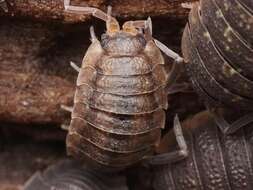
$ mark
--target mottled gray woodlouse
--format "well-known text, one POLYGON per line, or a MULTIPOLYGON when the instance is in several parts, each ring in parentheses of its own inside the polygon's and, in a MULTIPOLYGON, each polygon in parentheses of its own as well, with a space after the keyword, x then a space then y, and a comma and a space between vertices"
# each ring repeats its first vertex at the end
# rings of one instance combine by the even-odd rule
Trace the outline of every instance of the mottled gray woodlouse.
MULTIPOLYGON (((252 124, 248 124, 248 127, 242 128, 231 135, 223 135, 220 131, 210 112, 206 111, 198 114, 191 119, 183 123, 183 129, 189 152, 188 156, 185 160, 169 165, 162 165, 154 167, 155 176, 154 179, 154 186, 155 190, 198 190, 202 189, 207 190, 223 190, 227 189, 232 190, 253 190, 253 130, 252 124)), ((164 146, 160 150, 161 152, 166 151, 175 145, 169 133, 160 143, 164 146)))
POLYGON ((232 133, 244 125, 253 121, 253 65, 253 22, 252 5, 249 1, 229 0, 220 1, 218 0, 201 0, 200 2, 193 5, 189 16, 189 21, 185 28, 182 40, 182 50, 184 58, 187 63, 187 69, 193 84, 196 90, 204 100, 208 107, 212 109, 212 113, 215 115, 217 122, 224 133, 232 133), (242 111, 246 113, 244 117, 232 127, 223 119, 221 114, 216 111, 216 108, 232 109, 240 112, 242 111))
POLYGON ((63 160, 56 164, 51 166, 43 172, 36 172, 25 184, 23 190, 128 190, 126 182, 126 178, 117 174, 108 174, 104 175, 100 173, 90 170, 80 163, 72 160, 63 160))
POLYGON ((168 162, 184 158, 187 154, 183 137, 180 133, 180 125, 177 117, 175 120, 174 130, 177 136, 180 147, 180 150, 163 155, 157 156, 151 156, 160 140, 161 130, 165 124, 165 111, 168 107, 167 98, 167 94, 171 85, 175 79, 183 59, 160 42, 152 37, 152 26, 151 19, 125 22, 121 29, 116 19, 111 16, 111 8, 109 7, 107 14, 96 8, 71 6, 69 1, 65 0, 65 10, 72 13, 89 14, 106 21, 107 32, 101 36, 101 43, 96 37, 92 27, 91 30, 91 39, 92 43, 88 49, 82 63, 81 68, 74 66, 79 72, 77 80, 77 85, 72 113, 72 118, 66 141, 67 150, 68 154, 80 159, 85 159, 99 166, 108 166, 111 168, 123 168, 134 164, 146 158, 150 157, 148 162, 154 163, 159 162, 168 162), (160 50, 175 60, 171 70, 168 69, 169 64, 166 64, 160 50))

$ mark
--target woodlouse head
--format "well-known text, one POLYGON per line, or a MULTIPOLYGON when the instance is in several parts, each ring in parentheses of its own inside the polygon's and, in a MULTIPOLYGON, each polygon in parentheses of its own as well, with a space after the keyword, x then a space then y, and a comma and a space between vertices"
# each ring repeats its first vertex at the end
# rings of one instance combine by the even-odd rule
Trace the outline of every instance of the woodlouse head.
POLYGON ((128 55, 132 55, 137 53, 141 50, 143 50, 146 44, 146 41, 143 35, 141 34, 136 35, 134 36, 128 33, 121 31, 112 36, 106 33, 102 35, 101 40, 101 44, 102 46, 107 52, 116 54, 121 55, 121 54, 128 55))

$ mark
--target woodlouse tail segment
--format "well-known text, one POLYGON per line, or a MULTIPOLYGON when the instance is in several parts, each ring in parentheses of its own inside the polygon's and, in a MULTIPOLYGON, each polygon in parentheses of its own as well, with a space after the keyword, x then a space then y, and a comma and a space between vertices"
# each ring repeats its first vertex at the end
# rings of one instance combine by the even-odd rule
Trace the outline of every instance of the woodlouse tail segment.
POLYGON ((173 127, 174 132, 179 148, 179 150, 175 150, 177 151, 162 154, 153 156, 144 161, 152 165, 159 165, 170 164, 185 159, 188 155, 188 148, 183 135, 182 129, 178 116, 176 115, 174 119, 174 129, 173 127))
POLYGON ((229 135, 234 133, 241 128, 253 122, 253 113, 250 113, 243 116, 237 120, 232 123, 231 124, 227 122, 221 113, 220 114, 217 108, 210 109, 212 108, 208 108, 211 114, 212 114, 217 125, 224 135, 229 135))
POLYGON ((98 18, 105 21, 106 22, 107 32, 108 34, 112 34, 119 31, 120 29, 120 27, 117 20, 113 17, 111 15, 111 6, 108 6, 108 10, 107 13, 106 13, 101 10, 97 8, 91 7, 86 7, 74 6, 70 5, 70 0, 64 0, 64 3, 65 11, 70 13, 81 14, 90 14, 97 18, 98 18))

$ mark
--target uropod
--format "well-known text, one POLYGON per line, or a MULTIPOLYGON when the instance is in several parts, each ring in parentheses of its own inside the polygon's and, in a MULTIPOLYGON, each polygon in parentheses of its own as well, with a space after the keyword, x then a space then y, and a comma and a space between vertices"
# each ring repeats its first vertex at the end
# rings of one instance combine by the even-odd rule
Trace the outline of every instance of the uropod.
POLYGON ((66 139, 67 153, 75 158, 82 159, 89 161, 97 166, 107 166, 110 168, 124 168, 144 160, 152 164, 164 163, 170 163, 187 157, 187 148, 182 135, 180 123, 176 115, 174 122, 174 131, 178 141, 179 146, 179 150, 160 155, 153 156, 156 147, 159 143, 161 134, 161 128, 164 128, 165 122, 165 111, 168 107, 167 98, 168 93, 177 91, 181 91, 185 89, 184 85, 172 85, 176 79, 177 74, 181 67, 183 60, 180 56, 152 37, 152 26, 151 19, 143 20, 129 21, 125 22, 121 28, 119 24, 115 18, 111 16, 111 6, 106 13, 94 7, 80 7, 70 5, 70 0, 64 0, 65 11, 78 14, 90 14, 106 22, 106 31, 101 37, 101 42, 97 39, 92 26, 90 32, 92 44, 89 47, 85 55, 80 68, 73 63, 70 64, 79 72, 76 84, 76 89, 73 108, 62 106, 64 108, 72 112, 71 121, 66 139), (161 51, 174 60, 172 67, 164 61, 161 51))

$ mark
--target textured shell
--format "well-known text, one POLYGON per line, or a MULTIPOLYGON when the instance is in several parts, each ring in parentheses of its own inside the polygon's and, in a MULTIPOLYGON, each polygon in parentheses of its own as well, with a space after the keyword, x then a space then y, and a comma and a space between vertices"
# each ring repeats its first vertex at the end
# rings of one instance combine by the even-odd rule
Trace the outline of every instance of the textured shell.
POLYGON ((253 51, 252 47, 253 43, 253 14, 247 9, 238 0, 226 0, 222 1, 214 0, 201 0, 200 5, 195 4, 189 15, 189 21, 185 28, 182 40, 182 49, 184 57, 189 63, 187 69, 196 90, 205 101, 213 106, 223 106, 246 110, 253 110, 253 51))
POLYGON ((115 37, 102 36, 102 42, 96 41, 89 48, 84 58, 80 72, 78 76, 71 123, 66 143, 68 153, 76 158, 94 161, 99 165, 103 165, 118 168, 129 166, 141 160, 146 156, 152 154, 155 146, 160 141, 160 129, 164 127, 165 117, 164 109, 167 109, 167 96, 165 92, 165 87, 168 75, 164 66, 164 61, 160 51, 156 46, 153 41, 146 42, 142 35, 132 36, 123 32, 119 32, 115 37))
POLYGON ((126 178, 114 175, 105 175, 107 176, 102 175, 98 172, 91 171, 81 164, 74 161, 68 160, 63 160, 57 164, 50 167, 45 171, 43 173, 39 172, 35 173, 26 183, 23 190, 110 190, 126 190, 128 189, 126 185, 126 178))
POLYGON ((189 150, 189 156, 184 160, 171 165, 165 165, 154 168, 155 174, 154 187, 158 190, 215 190, 237 190, 241 189, 246 190, 253 190, 253 169, 252 171, 253 163, 253 130, 252 126, 248 126, 241 129, 232 135, 224 136, 218 128, 211 116, 206 111, 204 117, 202 113, 195 117, 189 122, 189 126, 184 125, 184 127, 192 127, 192 129, 189 128, 185 129, 184 134, 189 150))

